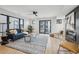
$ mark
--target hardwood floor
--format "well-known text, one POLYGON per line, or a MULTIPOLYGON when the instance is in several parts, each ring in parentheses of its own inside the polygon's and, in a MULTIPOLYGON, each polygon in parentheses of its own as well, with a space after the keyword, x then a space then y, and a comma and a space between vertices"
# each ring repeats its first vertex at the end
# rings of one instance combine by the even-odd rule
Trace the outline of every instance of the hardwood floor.
POLYGON ((3 46, 0 45, 0 54, 26 54, 24 53, 14 49, 3 46))
MULTIPOLYGON (((46 50, 46 54, 57 54, 58 52, 60 42, 61 44, 62 39, 59 39, 50 37, 48 41, 47 47, 46 50)), ((74 54, 70 51, 69 51, 66 49, 62 47, 61 46, 59 53, 60 54, 74 54)), ((68 42, 67 41, 66 46, 69 46, 68 44, 72 45, 74 43, 69 42, 71 43, 68 42)), ((63 39, 65 42, 64 38, 63 39)), ((70 48, 71 48, 72 47, 70 47, 70 48)))
POLYGON ((48 41, 47 47, 46 50, 46 54, 57 54, 58 49, 60 41, 58 39, 50 37, 48 41))

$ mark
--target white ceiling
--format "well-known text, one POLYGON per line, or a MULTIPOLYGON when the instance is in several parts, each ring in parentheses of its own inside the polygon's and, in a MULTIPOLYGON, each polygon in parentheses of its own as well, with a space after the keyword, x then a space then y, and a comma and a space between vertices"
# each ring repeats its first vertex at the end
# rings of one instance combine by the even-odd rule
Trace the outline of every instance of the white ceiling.
POLYGON ((78 5, 1 5, 0 8, 6 9, 8 11, 16 13, 26 17, 36 17, 33 15, 32 14, 33 9, 34 11, 38 11, 38 17, 46 17, 59 16, 64 16, 65 15, 77 6, 78 5))

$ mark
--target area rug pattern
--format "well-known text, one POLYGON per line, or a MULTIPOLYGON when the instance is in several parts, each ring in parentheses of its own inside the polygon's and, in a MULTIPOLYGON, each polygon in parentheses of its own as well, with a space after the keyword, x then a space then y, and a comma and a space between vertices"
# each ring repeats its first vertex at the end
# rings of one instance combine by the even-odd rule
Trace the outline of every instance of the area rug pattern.
MULTIPOLYGON (((12 48, 13 48, 26 53, 37 54, 44 54, 45 52, 48 39, 49 35, 45 35, 41 34, 35 37, 32 37, 31 40, 31 42, 26 42, 25 43, 24 38, 16 40, 17 41, 11 42, 5 46, 12 48)), ((30 38, 25 38, 28 39, 30 38)))

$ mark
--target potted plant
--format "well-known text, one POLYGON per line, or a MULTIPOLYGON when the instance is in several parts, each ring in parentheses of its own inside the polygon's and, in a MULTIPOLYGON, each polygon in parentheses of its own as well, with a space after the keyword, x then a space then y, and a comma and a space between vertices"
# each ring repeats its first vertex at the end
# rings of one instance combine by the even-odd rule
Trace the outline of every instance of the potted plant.
POLYGON ((28 33, 32 33, 33 29, 34 28, 30 25, 28 25, 28 30, 27 31, 28 33))

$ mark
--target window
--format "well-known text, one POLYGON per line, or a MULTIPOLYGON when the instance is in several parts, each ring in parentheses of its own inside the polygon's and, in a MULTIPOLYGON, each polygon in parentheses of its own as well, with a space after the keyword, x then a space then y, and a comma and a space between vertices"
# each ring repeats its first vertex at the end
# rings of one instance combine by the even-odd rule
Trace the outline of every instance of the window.
POLYGON ((6 35, 7 25, 7 17, 6 16, 0 15, 0 36, 6 35))
POLYGON ((11 17, 9 19, 9 29, 19 29, 19 19, 11 17))
POLYGON ((23 29, 24 27, 24 20, 22 19, 20 19, 20 28, 23 29))

